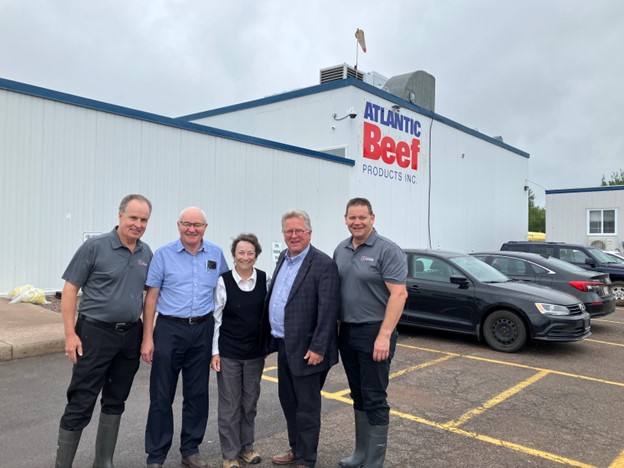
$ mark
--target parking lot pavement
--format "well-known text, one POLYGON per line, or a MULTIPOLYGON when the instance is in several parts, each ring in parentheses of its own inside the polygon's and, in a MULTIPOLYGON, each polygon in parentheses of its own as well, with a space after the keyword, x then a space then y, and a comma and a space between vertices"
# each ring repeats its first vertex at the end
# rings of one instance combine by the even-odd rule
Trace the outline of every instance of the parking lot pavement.
MULTIPOLYGON (((504 467, 548 467, 561 466, 598 467, 624 467, 624 441, 620 424, 624 416, 624 381, 621 364, 624 360, 624 308, 593 322, 594 335, 581 343, 534 343, 518 354, 497 353, 473 338, 417 329, 402 329, 392 369, 389 397, 392 413, 386 467, 466 467, 481 466, 504 467)), ((57 430, 71 367, 62 353, 47 356, 0 362, 0 413, 3 417, 3 436, 0 440, 0 467, 45 467, 53 464, 57 430)), ((339 364, 330 373, 324 391, 322 424, 318 468, 335 467, 340 459, 350 452, 353 442, 353 415, 344 374, 339 364)), ((149 366, 142 363, 124 415, 115 460, 117 468, 144 466, 143 439, 148 402, 149 366)), ((277 373, 274 354, 267 360, 257 420, 256 448, 266 457, 258 467, 271 467, 270 456, 287 449, 285 424, 277 397, 277 373)), ((213 467, 221 465, 216 423, 216 379, 211 379, 211 410, 208 429, 201 449, 213 467)), ((84 433, 74 466, 91 466, 97 418, 97 410, 93 421, 84 433)), ((179 467, 177 434, 165 467, 179 467)), ((179 396, 175 403, 175 414, 178 419, 181 411, 179 396)), ((175 426, 179 432, 180 422, 177 418, 175 426)))

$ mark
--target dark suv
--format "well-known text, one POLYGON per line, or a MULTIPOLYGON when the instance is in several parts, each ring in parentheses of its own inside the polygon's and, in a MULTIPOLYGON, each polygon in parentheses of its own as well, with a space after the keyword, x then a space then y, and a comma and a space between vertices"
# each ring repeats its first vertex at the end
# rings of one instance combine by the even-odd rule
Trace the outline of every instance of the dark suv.
POLYGON ((588 270, 604 272, 609 274, 612 284, 612 292, 616 298, 616 302, 619 306, 624 305, 624 264, 618 264, 603 251, 594 247, 560 242, 511 241, 502 245, 500 250, 505 251, 509 251, 528 252, 551 256, 563 260, 581 267, 588 270))

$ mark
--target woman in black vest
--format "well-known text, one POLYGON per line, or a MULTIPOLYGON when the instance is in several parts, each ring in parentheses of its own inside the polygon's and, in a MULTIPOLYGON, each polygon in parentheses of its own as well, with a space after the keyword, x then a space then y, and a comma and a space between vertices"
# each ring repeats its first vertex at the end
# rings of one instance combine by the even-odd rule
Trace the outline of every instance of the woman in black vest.
POLYGON ((231 247, 235 268, 220 276, 215 292, 215 309, 214 313, 215 325, 211 366, 217 373, 218 389, 218 423, 221 449, 223 457, 223 468, 239 468, 238 457, 250 464, 260 463, 262 457, 253 449, 254 437, 254 424, 262 374, 264 366, 265 354, 260 345, 260 325, 267 288, 267 276, 265 272, 255 269, 254 265, 262 249, 255 234, 240 234, 233 242, 231 247))

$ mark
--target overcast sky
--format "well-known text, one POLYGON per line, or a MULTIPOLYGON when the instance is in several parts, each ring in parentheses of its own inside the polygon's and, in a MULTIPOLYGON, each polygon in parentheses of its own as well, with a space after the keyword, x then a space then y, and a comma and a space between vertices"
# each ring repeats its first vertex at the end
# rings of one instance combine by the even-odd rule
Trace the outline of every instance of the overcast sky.
POLYGON ((601 179, 624 167, 624 0, 545 0, 391 0, 387 1, 321 0, 297 1, 279 0, 0 0, 0 77, 172 117, 211 109, 318 84, 320 68, 346 63, 353 65, 356 57, 355 29, 365 30, 368 53, 359 52, 359 70, 376 71, 387 77, 423 69, 436 77, 436 113, 492 136, 502 135, 505 142, 530 154, 529 185, 543 206, 543 189, 599 186, 601 179))

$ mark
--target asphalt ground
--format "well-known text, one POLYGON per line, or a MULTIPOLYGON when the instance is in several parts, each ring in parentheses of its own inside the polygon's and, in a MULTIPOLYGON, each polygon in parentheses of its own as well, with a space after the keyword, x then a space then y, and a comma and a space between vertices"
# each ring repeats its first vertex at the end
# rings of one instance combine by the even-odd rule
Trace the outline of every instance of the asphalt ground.
MULTIPOLYGON (((497 353, 473 338, 410 328, 401 328, 398 348, 393 362, 389 398, 392 410, 386 467, 542 467, 567 466, 590 467, 624 467, 624 376, 624 309, 620 308, 606 318, 592 320, 593 336, 579 343, 533 343, 517 354, 497 353)), ((59 418, 63 410, 71 366, 63 353, 0 362, 1 467, 53 467, 59 418)), ((318 467, 334 467, 353 447, 353 417, 345 376, 339 364, 331 370, 324 392, 323 414, 318 467)), ((116 468, 144 466, 144 428, 148 405, 149 366, 142 363, 123 418, 115 459, 116 468)), ((278 401, 275 356, 271 356, 266 364, 257 420, 256 448, 265 458, 259 467, 271 466, 270 457, 287 449, 285 424, 278 401)), ((207 432, 201 450, 214 468, 220 466, 221 460, 216 423, 216 378, 211 378, 211 410, 207 432)), ((76 467, 91 467, 98 413, 97 408, 93 422, 85 429, 75 462, 76 467)), ((177 433, 165 467, 179 467, 179 441, 177 433)), ((176 428, 179 432, 181 407, 179 397, 175 402, 176 428)))

